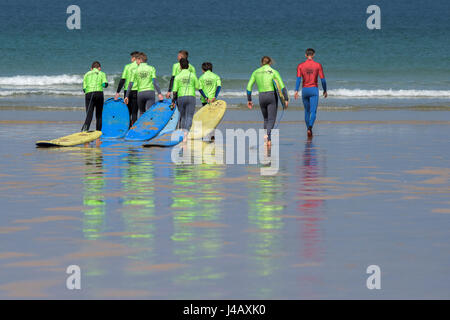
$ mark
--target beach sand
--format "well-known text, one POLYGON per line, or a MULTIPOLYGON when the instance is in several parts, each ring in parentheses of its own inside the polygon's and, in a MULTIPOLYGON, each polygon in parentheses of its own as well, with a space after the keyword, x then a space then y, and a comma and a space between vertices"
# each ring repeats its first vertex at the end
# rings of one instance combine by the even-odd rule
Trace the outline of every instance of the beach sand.
MULTIPOLYGON (((280 124, 279 169, 275 176, 262 176, 260 164, 194 164, 177 165, 171 162, 171 149, 142 148, 128 145, 39 149, 34 146, 35 140, 55 138, 78 131, 84 115, 81 110, 62 111, 0 110, 0 179, 1 183, 0 248, 0 298, 54 298, 63 299, 96 298, 207 299, 330 299, 449 298, 450 260, 449 232, 450 228, 450 111, 401 110, 319 111, 313 141, 306 140, 302 110, 287 110, 280 124), (66 268, 70 265, 79 265, 82 273, 82 290, 66 290, 66 268), (379 265, 382 273, 381 290, 368 290, 366 285, 368 265, 379 265)), ((261 128, 262 116, 257 110, 229 110, 218 129, 261 128)))

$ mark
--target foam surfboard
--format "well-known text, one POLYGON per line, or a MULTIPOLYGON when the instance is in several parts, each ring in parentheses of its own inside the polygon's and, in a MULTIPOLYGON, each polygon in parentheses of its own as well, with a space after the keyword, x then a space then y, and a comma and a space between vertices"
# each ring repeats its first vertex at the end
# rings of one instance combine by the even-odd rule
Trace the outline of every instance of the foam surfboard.
POLYGON ((282 89, 279 83, 276 79, 273 79, 273 81, 274 87, 276 91, 282 105, 283 109, 286 109, 286 100, 282 92, 282 89))
POLYGON ((134 141, 143 141, 151 139, 155 137, 167 124, 170 120, 174 112, 175 108, 173 109, 170 108, 171 104, 171 100, 166 99, 156 103, 139 118, 134 125, 133 125, 125 136, 125 140, 134 141))
POLYGON ((226 109, 226 102, 222 100, 218 100, 214 102, 206 105, 201 108, 195 114, 193 118, 192 126, 188 136, 189 139, 201 139, 207 136, 218 126, 222 119, 225 113, 226 109))
POLYGON ((123 138, 126 134, 129 128, 130 117, 128 108, 123 101, 123 99, 114 100, 114 98, 109 98, 111 99, 106 100, 103 107, 102 118, 102 139, 116 139, 123 138))
POLYGON ((176 130, 180 117, 180 112, 179 112, 177 107, 176 107, 172 116, 167 124, 158 134, 154 139, 155 139, 161 136, 170 132, 170 133, 176 130))
POLYGON ((172 147, 180 143, 183 139, 185 130, 181 129, 166 133, 147 142, 142 146, 144 147, 172 147))
POLYGON ((46 141, 45 140, 37 141, 36 144, 39 147, 64 147, 75 146, 80 144, 84 144, 84 143, 93 141, 97 139, 102 135, 102 131, 84 131, 62 137, 57 139, 46 141))

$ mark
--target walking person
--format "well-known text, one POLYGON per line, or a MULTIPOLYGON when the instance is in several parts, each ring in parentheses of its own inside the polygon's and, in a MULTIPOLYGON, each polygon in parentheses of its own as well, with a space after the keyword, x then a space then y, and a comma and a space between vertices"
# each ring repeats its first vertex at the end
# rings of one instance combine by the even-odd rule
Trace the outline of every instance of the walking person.
POLYGON ((327 98, 327 86, 322 65, 314 60, 315 50, 311 48, 308 48, 305 53, 307 60, 304 62, 299 64, 297 68, 297 78, 294 98, 298 100, 299 93, 298 93, 301 82, 303 78, 302 89, 302 97, 305 113, 305 122, 307 129, 307 135, 310 139, 313 135, 312 130, 316 117, 319 98, 318 81, 318 77, 320 77, 323 90, 323 94, 324 98, 327 98))
POLYGON ((264 56, 261 60, 261 67, 255 70, 252 74, 247 86, 247 92, 248 108, 252 109, 253 105, 252 98, 252 88, 256 81, 259 94, 259 103, 264 119, 264 129, 268 130, 264 138, 267 145, 271 146, 271 131, 275 124, 277 114, 278 102, 278 97, 273 82, 274 78, 278 81, 281 87, 284 96, 286 100, 286 108, 288 105, 288 94, 281 77, 278 71, 272 68, 271 65, 273 61, 270 57, 264 56))

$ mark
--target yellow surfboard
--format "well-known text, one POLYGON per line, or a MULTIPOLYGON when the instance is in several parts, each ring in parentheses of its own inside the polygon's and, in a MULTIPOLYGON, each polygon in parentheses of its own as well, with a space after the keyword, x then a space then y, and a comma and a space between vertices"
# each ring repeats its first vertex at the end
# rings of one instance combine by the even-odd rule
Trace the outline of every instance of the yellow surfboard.
POLYGON ((66 136, 56 139, 48 141, 37 141, 36 144, 39 147, 66 147, 73 146, 93 141, 97 139, 102 135, 102 131, 83 131, 66 136))
POLYGON ((276 79, 273 79, 273 83, 276 90, 278 96, 282 105, 283 109, 286 109, 286 100, 282 92, 282 89, 279 83, 276 79))
POLYGON ((201 139, 207 136, 218 126, 222 119, 225 113, 226 109, 226 102, 222 100, 218 100, 214 102, 206 105, 196 112, 193 118, 192 126, 188 136, 189 139, 201 139))

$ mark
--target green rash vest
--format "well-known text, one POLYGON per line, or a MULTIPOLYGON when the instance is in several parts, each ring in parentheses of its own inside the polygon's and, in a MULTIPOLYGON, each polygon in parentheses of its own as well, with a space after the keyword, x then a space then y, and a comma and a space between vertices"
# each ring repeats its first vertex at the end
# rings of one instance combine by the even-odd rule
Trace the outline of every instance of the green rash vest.
MULTIPOLYGON (((136 62, 134 60, 134 62, 127 64, 124 68, 122 75, 122 79, 125 79, 124 90, 127 90, 129 82, 130 82, 138 66, 136 62)), ((131 90, 137 90, 137 85, 138 84, 134 83, 131 90)))
POLYGON ((103 92, 103 85, 107 83, 106 74, 98 69, 95 68, 85 74, 83 80, 83 89, 86 94, 92 92, 99 92, 97 91, 103 92))
MULTIPOLYGON (((207 98, 211 99, 215 97, 216 91, 218 86, 221 86, 221 81, 220 77, 216 74, 208 70, 199 78, 200 89, 202 89, 207 98)), ((201 95, 201 101, 206 103, 206 99, 202 96, 201 95)))
MULTIPOLYGON (((182 70, 179 62, 178 62, 174 64, 172 70, 172 76, 174 77, 178 75, 181 71, 182 70)), ((194 67, 190 64, 188 70, 192 72, 193 72, 194 75, 196 75, 196 71, 194 67)))
POLYGON ((175 77, 174 81, 173 92, 177 92, 177 97, 188 96, 195 96, 195 90, 199 90, 199 81, 194 72, 190 72, 189 69, 184 69, 175 77))
POLYGON ((141 63, 137 68, 133 75, 133 76, 130 81, 133 82, 133 89, 136 85, 138 92, 139 92, 151 90, 155 90, 154 84, 153 83, 153 79, 156 78, 156 69, 152 66, 151 66, 146 63, 141 63))
POLYGON ((274 79, 278 80, 282 90, 285 86, 279 74, 276 70, 272 68, 268 65, 264 65, 253 72, 247 86, 247 91, 251 92, 255 81, 259 92, 266 92, 275 91, 273 80, 274 79))

